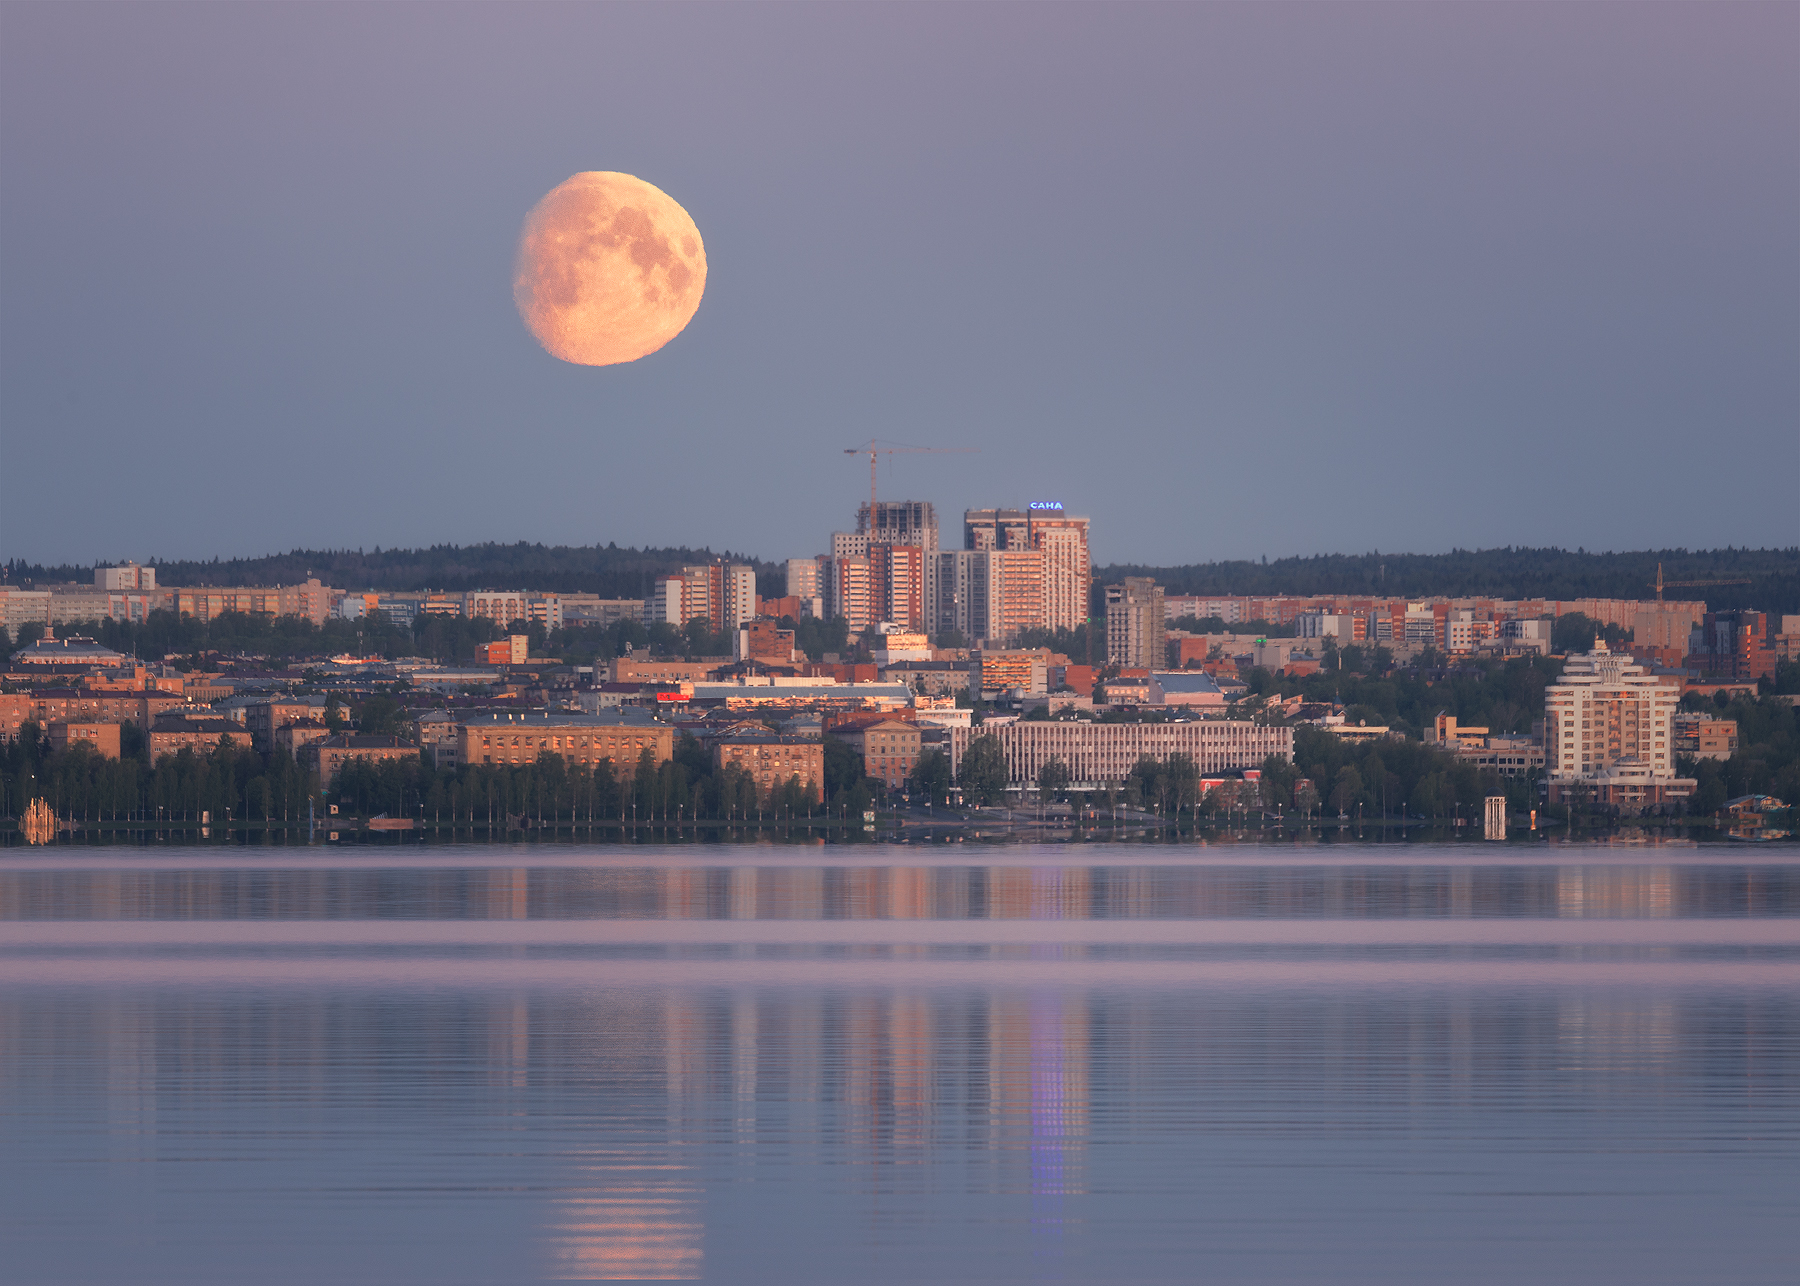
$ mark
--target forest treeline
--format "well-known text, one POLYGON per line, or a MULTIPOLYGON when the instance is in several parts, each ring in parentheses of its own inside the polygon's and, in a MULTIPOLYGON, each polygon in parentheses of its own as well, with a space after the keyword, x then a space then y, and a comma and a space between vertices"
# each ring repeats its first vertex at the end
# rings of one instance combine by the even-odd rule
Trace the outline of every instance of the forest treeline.
MULTIPOLYGON (((774 593, 765 583, 776 567, 741 554, 683 547, 554 546, 520 542, 511 544, 439 545, 421 549, 335 549, 299 550, 253 558, 151 561, 163 586, 297 584, 313 576, 336 588, 363 591, 518 589, 566 593, 593 593, 605 598, 647 598, 657 577, 720 558, 756 566, 760 592, 774 593)), ((5 564, 12 583, 92 582, 91 565, 37 565, 15 560, 5 564)))
POLYGON ((64 820, 197 822, 256 821, 290 823, 307 821, 309 801, 337 805, 347 814, 411 817, 433 822, 501 826, 522 817, 545 822, 629 821, 780 820, 825 816, 855 820, 884 792, 881 783, 864 775, 861 758, 844 741, 824 741, 824 782, 789 780, 760 791, 751 775, 732 765, 715 772, 708 749, 686 733, 677 740, 672 759, 657 764, 646 749, 637 762, 616 766, 608 759, 591 769, 546 751, 529 765, 468 765, 438 770, 420 757, 348 761, 323 792, 314 773, 281 750, 265 755, 226 744, 204 755, 187 748, 150 763, 142 730, 124 724, 120 758, 102 757, 84 742, 54 753, 38 725, 28 720, 17 739, 0 746, 0 816, 19 816, 32 799, 43 797, 64 820))
MULTIPOLYGON (((1171 594, 1235 596, 1321 594, 1575 599, 1586 597, 1634 599, 1651 597, 1659 562, 1666 581, 1745 579, 1749 584, 1676 589, 1667 596, 1703 599, 1713 608, 1750 607, 1772 612, 1800 613, 1800 547, 1770 549, 1603 551, 1510 547, 1434 554, 1381 553, 1316 555, 1263 562, 1226 561, 1175 566, 1115 564, 1094 569, 1096 593, 1127 576, 1151 576, 1171 594)), ((756 566, 759 593, 772 597, 785 589, 779 564, 736 553, 679 547, 555 546, 522 542, 404 549, 302 550, 256 558, 154 561, 161 585, 292 584, 312 576, 344 589, 390 591, 526 588, 554 592, 588 592, 611 598, 646 598, 657 576, 719 557, 756 566)), ((92 582, 91 565, 40 565, 14 560, 4 565, 12 583, 92 582)))
POLYGON ((1659 562, 1665 581, 1745 579, 1749 584, 1668 590, 1665 598, 1702 599, 1713 609, 1748 607, 1770 612, 1800 613, 1800 547, 1773 549, 1663 550, 1595 553, 1577 549, 1507 547, 1426 555, 1397 553, 1336 554, 1278 559, 1270 562, 1230 561, 1174 566, 1119 564, 1095 568, 1095 586, 1118 582, 1127 576, 1150 576, 1169 594, 1233 596, 1334 594, 1423 598, 1430 596, 1571 599, 1585 598, 1652 599, 1659 562))

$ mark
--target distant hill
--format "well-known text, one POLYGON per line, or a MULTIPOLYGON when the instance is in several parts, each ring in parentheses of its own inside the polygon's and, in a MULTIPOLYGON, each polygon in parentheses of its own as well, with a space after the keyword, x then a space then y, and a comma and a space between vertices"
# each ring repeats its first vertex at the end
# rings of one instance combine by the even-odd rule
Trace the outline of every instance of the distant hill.
MULTIPOLYGON (((1095 568, 1095 591, 1128 575, 1150 575, 1170 593, 1220 595, 1331 594, 1575 599, 1575 597, 1650 598, 1659 561, 1666 581, 1747 578, 1750 584, 1668 590, 1666 598, 1704 599, 1712 608, 1752 607, 1771 612, 1800 613, 1800 548, 1604 552, 1511 547, 1427 555, 1378 553, 1160 566, 1118 564, 1095 568)), ((159 585, 292 584, 313 576, 339 588, 380 590, 524 588, 628 598, 647 597, 656 576, 719 557, 756 566, 760 593, 775 594, 781 587, 780 565, 736 553, 687 548, 635 548, 492 543, 419 549, 300 550, 258 558, 156 562, 159 585)), ((13 561, 4 564, 12 584, 92 580, 91 565, 42 566, 13 561)))
POLYGON ((1126 576, 1151 576, 1171 594, 1232 596, 1338 594, 1424 598, 1429 596, 1570 599, 1589 597, 1632 599, 1652 597, 1659 561, 1665 582, 1747 578, 1750 584, 1665 590, 1668 599, 1703 599, 1712 608, 1749 607, 1771 612, 1800 613, 1800 547, 1778 549, 1671 550, 1593 553, 1552 548, 1508 547, 1488 550, 1459 550, 1433 555, 1371 553, 1287 558, 1269 562, 1233 561, 1165 567, 1119 564, 1095 569, 1095 585, 1114 584, 1126 576))
MULTIPOLYGON (((717 558, 756 565, 760 579, 775 570, 772 565, 729 552, 717 555, 708 549, 547 546, 522 542, 514 544, 444 545, 424 549, 302 550, 256 558, 155 562, 159 586, 295 584, 311 576, 337 588, 378 591, 508 589, 595 593, 608 598, 648 597, 656 576, 717 558)), ((6 564, 11 582, 92 581, 92 566, 36 566, 14 561, 6 564)))

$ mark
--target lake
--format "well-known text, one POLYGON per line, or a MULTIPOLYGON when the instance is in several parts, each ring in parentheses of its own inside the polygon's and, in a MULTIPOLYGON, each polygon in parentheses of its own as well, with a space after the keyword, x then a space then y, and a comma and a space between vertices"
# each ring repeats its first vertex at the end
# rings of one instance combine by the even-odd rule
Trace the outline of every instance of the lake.
POLYGON ((638 844, 7 847, 0 857, 0 1277, 18 1282, 519 1282, 539 1280, 1789 1283, 1800 1279, 1800 853, 1791 845, 1464 843, 638 844))

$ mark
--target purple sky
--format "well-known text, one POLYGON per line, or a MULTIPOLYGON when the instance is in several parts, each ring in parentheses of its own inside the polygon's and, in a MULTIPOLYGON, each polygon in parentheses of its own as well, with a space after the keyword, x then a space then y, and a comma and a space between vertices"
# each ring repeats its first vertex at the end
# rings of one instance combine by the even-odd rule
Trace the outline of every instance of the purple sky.
POLYGON ((946 518, 969 506, 1056 499, 1093 518, 1096 559, 1177 562, 1299 553, 1545 544, 1601 548, 1795 543, 1800 453, 1800 5, 481 7, 51 5, 0 6, 0 554, 48 561, 251 554, 290 548, 516 540, 714 545, 774 558, 815 554, 866 492, 867 468, 841 449, 868 438, 979 448, 979 456, 901 457, 881 474, 883 495, 933 500, 946 518), (689 209, 708 244, 708 292, 692 325, 662 352, 627 367, 569 367, 541 351, 514 314, 508 274, 522 216, 556 182, 587 168, 631 171, 689 209))

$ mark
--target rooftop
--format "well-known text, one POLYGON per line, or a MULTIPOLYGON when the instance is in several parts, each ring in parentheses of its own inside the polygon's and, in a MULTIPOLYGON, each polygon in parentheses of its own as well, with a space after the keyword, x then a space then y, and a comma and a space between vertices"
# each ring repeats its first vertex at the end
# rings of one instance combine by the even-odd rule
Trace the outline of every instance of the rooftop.
POLYGON ((464 726, 473 728, 502 726, 525 727, 577 726, 582 727, 618 727, 622 726, 656 728, 669 726, 650 717, 646 712, 635 709, 620 709, 591 714, 562 711, 523 710, 515 712, 490 712, 472 715, 462 721, 464 726))

